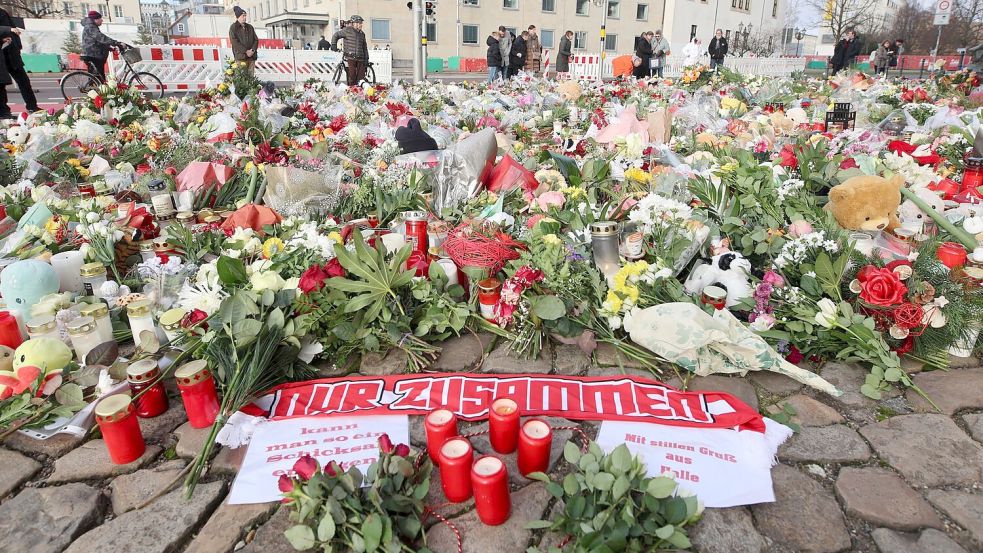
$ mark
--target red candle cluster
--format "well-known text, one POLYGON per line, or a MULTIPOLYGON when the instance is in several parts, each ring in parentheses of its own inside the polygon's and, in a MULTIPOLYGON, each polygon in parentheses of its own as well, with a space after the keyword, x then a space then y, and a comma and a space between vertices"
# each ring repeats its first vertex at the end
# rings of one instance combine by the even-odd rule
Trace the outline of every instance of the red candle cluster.
POLYGON ((111 460, 115 464, 126 464, 134 461, 141 457, 145 450, 145 444, 132 402, 126 394, 117 394, 105 398, 98 403, 95 410, 96 421, 100 429, 111 460))
POLYGON ((156 381, 160 375, 160 371, 156 361, 148 358, 131 364, 127 369, 127 378, 131 391, 136 396, 135 403, 137 416, 144 418, 152 418, 162 414, 168 409, 168 400, 165 388, 162 381, 156 381))
POLYGON ((451 438, 458 436, 457 419, 453 412, 445 409, 430 412, 424 420, 428 451, 432 461, 439 466, 439 453, 445 442, 451 438))
POLYGON ((23 337, 16 319, 9 311, 0 311, 0 344, 15 350, 23 341, 23 337))

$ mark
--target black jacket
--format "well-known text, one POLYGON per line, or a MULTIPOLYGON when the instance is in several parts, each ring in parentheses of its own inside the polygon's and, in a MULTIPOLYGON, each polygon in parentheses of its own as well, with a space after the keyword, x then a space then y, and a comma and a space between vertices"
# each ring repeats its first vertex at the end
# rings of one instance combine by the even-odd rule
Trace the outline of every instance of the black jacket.
POLYGON ((514 39, 511 48, 509 58, 509 63, 510 67, 520 68, 524 67, 526 54, 526 42, 520 35, 514 39))
MULTIPOLYGON (((15 34, 11 34, 12 41, 10 45, 3 49, 4 56, 7 67, 13 69, 19 69, 24 67, 24 63, 21 54, 22 48, 22 44, 19 36, 15 34)), ((7 11, 0 8, 0 26, 9 27, 14 27, 13 20, 7 11)))
POLYGON ((639 36, 635 38, 634 51, 634 55, 641 60, 640 65, 633 67, 633 75, 639 78, 648 77, 650 73, 651 60, 653 56, 653 52, 652 43, 643 36, 639 36))
POLYGON ((728 54, 728 43, 725 37, 718 38, 714 37, 710 42, 707 51, 711 59, 717 60, 721 60, 728 54))
POLYGON ((841 68, 845 67, 853 63, 860 51, 860 44, 859 40, 855 39, 851 41, 845 38, 839 41, 835 47, 832 62, 833 66, 841 68))
POLYGON ((331 48, 330 43, 327 39, 323 38, 321 39, 320 39, 317 45, 317 50, 330 50, 331 48))
POLYGON ((86 17, 81 20, 81 24, 83 28, 82 39, 82 55, 88 57, 99 59, 104 59, 108 58, 110 49, 119 45, 118 41, 114 40, 102 33, 98 26, 90 18, 86 17))
POLYGON ((340 39, 344 40, 344 54, 358 60, 367 61, 369 58, 367 44, 364 32, 357 29, 354 26, 348 25, 334 34, 331 41, 332 50, 337 50, 337 44, 340 39))
POLYGON ((559 44, 559 48, 556 61, 556 72, 569 72, 569 64, 572 53, 572 47, 571 40, 564 35, 561 39, 559 44))
MULTIPOLYGON (((5 56, 0 56, 0 86, 11 84, 12 80, 8 72, 6 63, 5 56)), ((0 39, 11 37, 16 38, 17 36, 12 32, 12 28, 9 26, 0 26, 0 39)), ((5 105, 0 105, 0 113, 10 113, 8 106, 4 104, 5 105)))
POLYGON ((488 47, 486 55, 486 59, 488 67, 499 67, 503 66, 499 40, 493 36, 489 35, 486 40, 486 43, 488 47))

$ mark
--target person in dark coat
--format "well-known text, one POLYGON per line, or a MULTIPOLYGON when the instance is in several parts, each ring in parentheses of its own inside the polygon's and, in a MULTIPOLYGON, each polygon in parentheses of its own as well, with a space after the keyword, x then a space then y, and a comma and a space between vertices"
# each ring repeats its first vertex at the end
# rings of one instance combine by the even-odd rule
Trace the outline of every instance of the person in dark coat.
POLYGON ((723 65, 724 58, 728 52, 728 42, 721 29, 716 29, 714 38, 710 41, 707 52, 710 58, 710 69, 712 70, 719 66, 723 65))
POLYGON ((848 67, 854 63, 860 51, 860 44, 856 37, 856 33, 851 29, 842 40, 838 42, 834 49, 834 53, 831 62, 832 70, 831 75, 835 75, 840 71, 848 67))
POLYGON ((500 47, 499 34, 497 31, 493 31, 486 40, 487 48, 486 58, 488 69, 488 81, 489 85, 499 77, 503 63, 500 47))
POLYGON ((646 32, 635 38, 633 63, 634 67, 632 75, 640 79, 649 77, 651 73, 650 68, 653 55, 652 45, 651 40, 654 33, 646 32))
POLYGON ((81 59, 86 62, 99 78, 104 82, 106 81, 105 66, 111 49, 119 47, 124 44, 103 34, 99 28, 103 22, 102 14, 92 9, 80 22, 83 28, 82 39, 82 54, 81 59))
MULTIPOLYGON (((26 111, 34 112, 39 110, 36 97, 21 55, 22 45, 20 38, 17 34, 12 34, 11 43, 2 50, 5 63, 11 78, 17 85, 25 104, 26 111)), ((8 12, 0 7, 0 26, 15 28, 14 22, 8 12)))
MULTIPOLYGON (((12 80, 7 68, 6 63, 5 56, 0 56, 0 119, 12 119, 14 118, 8 105, 7 98, 6 85, 11 84, 12 80)), ((9 26, 0 26, 0 44, 8 45, 13 44, 13 40, 20 34, 20 30, 9 26)))
POLYGON ((509 76, 513 78, 524 66, 527 46, 525 41, 528 37, 528 31, 523 31, 519 36, 513 40, 509 56, 509 76))
POLYGON ((251 73, 253 73, 258 56, 259 38, 254 28, 251 24, 247 23, 247 12, 239 6, 234 6, 233 9, 236 21, 231 24, 229 31, 229 39, 233 52, 233 57, 237 61, 246 63, 247 70, 251 73))
POLYGON ((317 44, 317 50, 330 50, 330 42, 323 36, 321 36, 321 37, 317 44))
POLYGON ((570 61, 572 54, 572 40, 574 35, 572 31, 568 30, 560 40, 556 64, 556 71, 559 73, 565 73, 570 71, 570 61))

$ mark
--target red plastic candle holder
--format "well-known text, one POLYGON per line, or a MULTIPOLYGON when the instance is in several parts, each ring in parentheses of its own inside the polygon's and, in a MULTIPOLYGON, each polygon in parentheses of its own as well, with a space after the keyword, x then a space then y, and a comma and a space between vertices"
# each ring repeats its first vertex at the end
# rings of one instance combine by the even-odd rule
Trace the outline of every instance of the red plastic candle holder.
POLYGON ((16 318, 9 311, 0 311, 0 345, 2 345, 15 349, 24 341, 16 318))
POLYGON ((144 359, 131 364, 127 369, 127 378, 131 391, 135 398, 135 408, 137 416, 143 418, 152 418, 163 414, 168 408, 168 398, 162 381, 158 380, 160 372, 157 362, 151 359, 144 359))
POLYGON ((518 441, 520 422, 520 415, 517 404, 514 400, 507 398, 500 398, 493 401, 489 413, 489 436, 491 445, 495 451, 501 454, 510 454, 515 452, 518 441))
POLYGON ((440 450, 446 441, 459 435, 457 424, 457 416, 452 412, 445 409, 440 409, 432 412, 427 415, 424 420, 428 451, 432 461, 439 466, 440 462, 439 455, 440 450))
POLYGON ((534 472, 547 472, 551 450, 552 438, 552 430, 547 422, 539 419, 532 419, 523 424, 519 435, 517 463, 520 473, 524 476, 534 472))
POLYGON ((968 255, 966 249, 961 244, 954 242, 945 242, 940 245, 936 253, 938 260, 950 269, 953 269, 965 265, 968 255))
POLYGON ((474 464, 471 471, 472 486, 475 499, 475 505, 479 519, 485 524, 491 526, 499 525, 508 520, 511 510, 511 505, 507 470, 503 462, 498 458, 491 456, 482 456, 474 464))
POLYGON ((444 493, 448 500, 453 503, 459 503, 467 500, 472 496, 471 471, 474 460, 473 449, 470 443, 464 438, 456 437, 448 440, 440 449, 440 470, 441 482, 444 493))
POLYGON ((95 410, 95 416, 112 462, 119 465, 130 463, 140 458, 145 451, 146 447, 131 398, 124 394, 117 394, 105 398, 98 403, 95 410))
POLYGON ((175 378, 183 401, 190 425, 194 428, 204 428, 212 425, 216 418, 220 407, 214 380, 207 368, 207 364, 203 359, 184 364, 175 371, 175 378))

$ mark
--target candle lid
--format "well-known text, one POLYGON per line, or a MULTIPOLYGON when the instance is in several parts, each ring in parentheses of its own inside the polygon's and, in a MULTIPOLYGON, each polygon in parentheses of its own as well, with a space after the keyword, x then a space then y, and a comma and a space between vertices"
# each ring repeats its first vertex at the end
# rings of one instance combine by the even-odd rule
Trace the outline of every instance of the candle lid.
POLYGON ((127 415, 131 409, 132 400, 128 395, 122 394, 116 394, 105 398, 96 405, 95 412, 96 416, 108 422, 121 419, 127 415))
POLYGON ((428 414, 427 419, 430 423, 438 425, 442 425, 447 423, 454 419, 454 414, 450 411, 446 409, 439 409, 428 414))
POLYGON ((234 211, 230 210, 224 210, 219 213, 222 219, 223 218, 227 218, 231 217, 234 213, 234 211))
POLYGON ((159 321, 162 327, 169 329, 174 329, 175 326, 180 324, 181 321, 187 313, 186 310, 179 308, 173 308, 166 311, 159 316, 159 321))
POLYGON ((454 438, 445 442, 440 451, 441 455, 449 459, 454 459, 466 456, 472 454, 472 448, 470 444, 466 439, 460 438, 454 438))
POLYGON ((153 240, 144 240, 139 242, 139 248, 141 252, 150 252, 154 251, 154 244, 153 240))
POLYGON ((82 336, 95 330, 95 324, 94 319, 90 316, 81 316, 72 320, 66 325, 69 336, 82 336))
POLYGON ((88 263, 81 266, 80 271, 80 275, 83 277, 92 277, 106 274, 106 268, 102 263, 96 262, 88 263))
POLYGON ((195 221, 195 216, 193 212, 187 211, 177 212, 176 218, 179 222, 186 223, 195 221))
POLYGON ((179 384, 188 385, 196 383, 204 380, 210 376, 207 366, 206 360, 197 360, 184 364, 175 371, 174 375, 179 384))
POLYGON ((428 218, 426 212, 422 211, 406 211, 402 213, 404 221, 424 221, 428 218))
POLYGON ((540 420, 530 420, 523 425, 522 429, 523 433, 532 438, 544 438, 550 435, 551 430, 548 424, 540 420))
POLYGON ((480 476, 491 476, 505 470, 503 462, 499 459, 493 456, 483 456, 476 461, 472 469, 474 473, 480 476))
POLYGON ((203 223, 209 224, 222 222, 220 221, 223 219, 219 216, 215 215, 209 215, 203 219, 203 223))
POLYGON ((132 383, 140 383, 149 381, 154 379, 159 375, 158 365, 156 361, 152 359, 143 359, 130 364, 126 371, 127 375, 127 380, 132 383))
POLYGON ((32 334, 44 333, 53 330, 57 328, 57 323, 52 315, 39 315, 41 316, 34 317, 25 324, 27 331, 32 334))
POLYGON ((507 398, 501 398, 495 400, 492 404, 492 409, 496 415, 506 415, 514 413, 518 410, 518 405, 514 400, 507 398))
POLYGON ((488 292, 493 292, 498 289, 501 284, 499 280, 495 277, 491 277, 478 282, 478 287, 481 291, 488 292))
POLYGON ((90 316, 94 319, 100 319, 109 316, 109 308, 104 302, 98 302, 100 303, 87 304, 79 308, 79 313, 83 316, 90 316))
POLYGON ((616 234, 619 228, 618 223, 611 221, 598 221, 590 224, 590 231, 592 236, 606 236, 616 234))
POLYGON ((142 299, 133 302, 127 305, 127 312, 129 316, 133 316, 140 317, 149 315, 151 310, 151 301, 146 299, 142 299))

